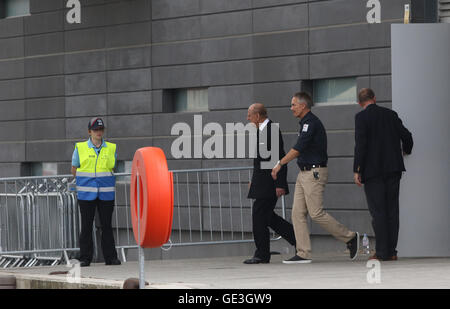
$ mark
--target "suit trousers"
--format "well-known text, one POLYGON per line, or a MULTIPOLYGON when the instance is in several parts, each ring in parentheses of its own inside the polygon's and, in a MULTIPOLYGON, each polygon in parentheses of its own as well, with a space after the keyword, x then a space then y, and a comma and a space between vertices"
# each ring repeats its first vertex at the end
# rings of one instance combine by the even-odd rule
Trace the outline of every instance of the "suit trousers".
POLYGON ((305 259, 311 259, 311 244, 308 226, 307 215, 308 213, 312 220, 319 225, 337 239, 344 242, 348 242, 355 237, 356 233, 351 231, 346 227, 331 216, 323 208, 323 197, 324 189, 328 179, 328 171, 326 167, 324 168, 316 168, 310 171, 301 171, 298 175, 295 187, 294 199, 292 213, 292 221, 294 226, 295 234, 297 241, 297 255, 305 259), (318 172, 318 178, 314 178, 314 172, 318 172))
POLYGON ((80 260, 85 261, 92 261, 93 255, 93 240, 92 236, 94 219, 96 210, 97 208, 101 226, 101 245, 103 254, 105 261, 110 261, 117 259, 117 255, 112 227, 112 216, 114 208, 114 201, 104 201, 98 199, 91 201, 78 200, 81 217, 80 251, 80 260))
POLYGON ((397 247, 399 228, 399 196, 401 172, 379 177, 371 178, 365 181, 364 188, 368 204, 369 211, 372 217, 372 224, 376 240, 376 256, 380 258, 388 258, 397 255, 396 247, 397 247))
POLYGON ((285 239, 292 245, 295 245, 295 235, 292 224, 277 215, 274 211, 278 197, 272 198, 256 198, 253 204, 252 215, 254 242, 255 240, 256 250, 254 256, 266 260, 270 260, 270 233, 268 227, 269 227, 285 239))

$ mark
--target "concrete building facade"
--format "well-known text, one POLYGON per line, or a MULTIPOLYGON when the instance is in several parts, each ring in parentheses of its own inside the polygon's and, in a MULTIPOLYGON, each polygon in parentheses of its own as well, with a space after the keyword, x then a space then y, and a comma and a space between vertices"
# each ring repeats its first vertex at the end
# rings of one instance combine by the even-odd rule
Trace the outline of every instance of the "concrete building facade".
MULTIPOLYGON (((68 175, 74 143, 87 138, 87 122, 93 116, 102 116, 106 123, 108 140, 118 144, 118 161, 130 162, 137 148, 147 146, 162 147, 169 160, 169 168, 176 169, 239 166, 251 166, 251 160, 173 159, 170 151, 171 143, 177 137, 171 136, 171 126, 178 121, 193 125, 193 114, 202 114, 204 123, 246 122, 247 107, 253 102, 265 103, 271 120, 279 123, 284 137, 286 151, 295 143, 299 124, 288 109, 293 93, 303 90, 313 92, 316 81, 354 78, 356 89, 368 87, 374 88, 380 105, 391 107, 391 74, 390 27, 392 23, 404 23, 404 4, 411 4, 412 22, 437 22, 437 1, 381 0, 381 23, 367 23, 367 15, 371 8, 365 0, 81 0, 81 24, 69 24, 66 20, 66 0, 29 0, 29 15, 0 19, 0 177, 32 175, 41 162, 54 164, 55 173, 68 175), (175 112, 170 94, 176 89, 198 89, 207 89, 208 110, 200 112, 175 112)), ((354 115, 361 109, 355 102, 351 104, 318 104, 312 110, 323 122, 328 133, 329 179, 325 195, 325 207, 332 215, 352 229, 372 235, 371 221, 363 191, 353 184, 354 115)), ((293 161, 289 166, 289 181, 292 193, 298 169, 293 161)), ((310 230, 316 237, 326 233, 313 223, 310 230)), ((287 198, 287 208, 291 209, 292 197, 291 193, 287 198)))

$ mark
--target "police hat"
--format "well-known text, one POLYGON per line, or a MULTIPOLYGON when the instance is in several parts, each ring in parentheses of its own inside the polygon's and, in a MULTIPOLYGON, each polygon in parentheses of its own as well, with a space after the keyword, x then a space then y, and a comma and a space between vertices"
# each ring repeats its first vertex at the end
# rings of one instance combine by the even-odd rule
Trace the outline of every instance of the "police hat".
POLYGON ((94 117, 89 121, 88 128, 89 130, 104 129, 105 127, 104 123, 102 119, 98 117, 94 117))

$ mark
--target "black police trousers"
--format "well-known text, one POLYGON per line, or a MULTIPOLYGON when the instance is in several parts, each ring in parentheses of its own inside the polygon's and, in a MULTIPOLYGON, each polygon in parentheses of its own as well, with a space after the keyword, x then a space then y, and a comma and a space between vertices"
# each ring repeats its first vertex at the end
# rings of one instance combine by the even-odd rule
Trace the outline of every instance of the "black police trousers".
POLYGON ((399 228, 399 196, 401 173, 395 173, 384 176, 372 178, 365 181, 364 188, 368 204, 368 208, 372 218, 372 224, 376 240, 376 256, 379 258, 389 258, 397 255, 396 249, 398 240, 399 228))
POLYGON ((112 227, 112 215, 114 208, 114 201, 104 201, 98 199, 91 201, 78 200, 80 210, 81 218, 80 250, 80 261, 86 261, 91 262, 93 257, 93 226, 96 210, 97 208, 101 226, 101 244, 104 260, 107 262, 117 259, 117 255, 112 227))
POLYGON ((254 256, 266 261, 270 261, 270 236, 269 227, 285 239, 294 247, 296 243, 293 225, 277 215, 274 211, 277 201, 277 197, 272 198, 257 198, 253 204, 252 215, 253 231, 256 250, 254 256))

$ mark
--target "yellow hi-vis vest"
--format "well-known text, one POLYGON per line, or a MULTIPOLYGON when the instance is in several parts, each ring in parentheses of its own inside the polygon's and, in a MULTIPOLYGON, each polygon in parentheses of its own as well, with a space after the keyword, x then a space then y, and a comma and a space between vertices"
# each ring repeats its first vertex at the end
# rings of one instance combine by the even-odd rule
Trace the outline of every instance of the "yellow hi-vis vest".
POLYGON ((115 199, 115 177, 113 174, 113 169, 115 165, 115 160, 116 144, 105 142, 107 145, 102 147, 98 156, 97 155, 96 151, 88 146, 88 142, 80 142, 76 144, 80 162, 80 166, 77 170, 76 175, 77 190, 78 200, 93 200, 97 199, 110 201, 115 199))

